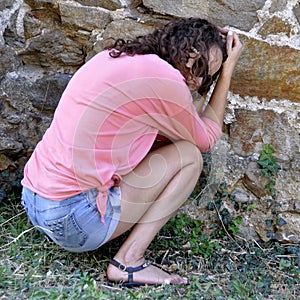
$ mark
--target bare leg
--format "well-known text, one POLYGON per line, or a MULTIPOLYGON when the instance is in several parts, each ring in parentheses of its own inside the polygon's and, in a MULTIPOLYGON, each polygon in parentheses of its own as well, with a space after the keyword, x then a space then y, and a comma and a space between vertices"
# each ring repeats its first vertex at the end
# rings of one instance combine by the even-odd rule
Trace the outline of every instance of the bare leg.
MULTIPOLYGON (((157 233, 169 219, 186 200, 192 191, 197 181, 202 169, 202 158, 200 152, 195 146, 187 142, 181 141, 176 143, 160 148, 155 151, 150 153, 137 167, 134 171, 123 177, 122 188, 122 199, 121 204, 122 210, 120 222, 112 238, 113 239, 126 231, 134 225, 135 225, 132 231, 116 255, 115 259, 126 266, 135 267, 144 263, 144 254, 149 245, 157 233)), ((134 281, 138 282, 160 284, 165 282, 186 284, 186 279, 176 275, 170 275, 154 266, 150 266, 144 270, 134 273, 134 281)), ((109 265, 107 271, 107 275, 110 280, 120 281, 121 280, 127 281, 127 273, 120 270, 113 265, 109 265)))

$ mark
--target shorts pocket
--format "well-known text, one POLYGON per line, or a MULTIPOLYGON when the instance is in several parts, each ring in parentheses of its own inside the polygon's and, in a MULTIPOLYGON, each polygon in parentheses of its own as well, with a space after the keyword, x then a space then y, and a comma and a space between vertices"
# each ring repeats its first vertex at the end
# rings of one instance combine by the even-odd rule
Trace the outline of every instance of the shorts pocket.
POLYGON ((46 230, 44 230, 46 234, 50 236, 57 244, 64 248, 77 248, 82 247, 85 243, 88 237, 87 233, 78 225, 75 218, 74 213, 69 214, 60 218, 48 220, 45 220, 44 225, 46 230))

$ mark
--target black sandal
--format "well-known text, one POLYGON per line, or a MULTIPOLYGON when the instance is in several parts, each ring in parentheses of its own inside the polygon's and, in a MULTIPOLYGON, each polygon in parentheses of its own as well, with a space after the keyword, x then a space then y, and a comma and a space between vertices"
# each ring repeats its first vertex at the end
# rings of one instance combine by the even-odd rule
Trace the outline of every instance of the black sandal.
POLYGON ((152 264, 152 262, 148 260, 144 263, 141 265, 137 267, 128 267, 124 265, 113 259, 108 262, 118 268, 120 270, 128 273, 128 281, 126 282, 121 282, 117 284, 122 287, 127 287, 129 288, 134 287, 149 286, 158 285, 156 284, 151 284, 136 282, 133 281, 133 273, 140 271, 148 267, 152 264))

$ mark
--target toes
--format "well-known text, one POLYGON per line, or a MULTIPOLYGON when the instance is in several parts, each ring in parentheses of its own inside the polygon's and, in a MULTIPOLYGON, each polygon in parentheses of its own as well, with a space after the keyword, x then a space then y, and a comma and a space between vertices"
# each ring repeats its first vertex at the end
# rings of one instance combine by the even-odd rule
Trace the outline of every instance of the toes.
POLYGON ((184 285, 188 284, 188 278, 179 276, 180 275, 173 275, 171 279, 169 279, 165 280, 165 283, 170 284, 184 284, 184 285), (168 281, 170 282, 167 282, 168 281))

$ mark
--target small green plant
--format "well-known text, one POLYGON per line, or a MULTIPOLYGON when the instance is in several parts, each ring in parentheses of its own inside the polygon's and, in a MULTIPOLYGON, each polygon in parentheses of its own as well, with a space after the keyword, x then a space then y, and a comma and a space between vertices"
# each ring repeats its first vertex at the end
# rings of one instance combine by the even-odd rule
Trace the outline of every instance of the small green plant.
POLYGON ((163 236, 169 235, 173 238, 167 242, 164 246, 167 248, 174 247, 178 249, 182 249, 182 246, 188 243, 190 251, 194 255, 200 255, 206 258, 211 256, 215 252, 220 249, 220 245, 216 242, 212 240, 208 235, 202 233, 203 227, 203 223, 199 220, 193 219, 186 214, 180 214, 170 219, 160 233, 163 236))
POLYGON ((212 240, 211 239, 208 235, 204 234, 203 235, 196 237, 198 238, 194 237, 190 238, 189 243, 190 241, 191 252, 195 255, 201 255, 205 258, 207 258, 211 256, 216 252, 222 248, 216 241, 212 240))
POLYGON ((275 183, 274 176, 278 171, 279 167, 277 163, 276 158, 273 154, 275 152, 274 148, 270 145, 269 144, 265 144, 263 150, 262 150, 258 160, 258 164, 260 165, 262 172, 263 176, 268 179, 268 182, 265 187, 270 193, 274 197, 276 193, 275 187, 274 189, 275 183))
POLYGON ((275 151, 273 147, 271 145, 267 144, 265 144, 263 149, 259 157, 258 163, 262 168, 262 174, 267 178, 269 178, 276 174, 278 171, 278 165, 276 161, 276 157, 272 155, 275 151))
POLYGON ((235 235, 236 234, 240 232, 240 227, 239 229, 238 225, 242 224, 242 219, 240 216, 236 218, 231 221, 228 227, 228 229, 231 233, 235 235))
POLYGON ((291 262, 290 261, 283 258, 281 258, 279 262, 279 270, 281 270, 281 271, 285 269, 286 268, 292 267, 291 266, 291 262))

